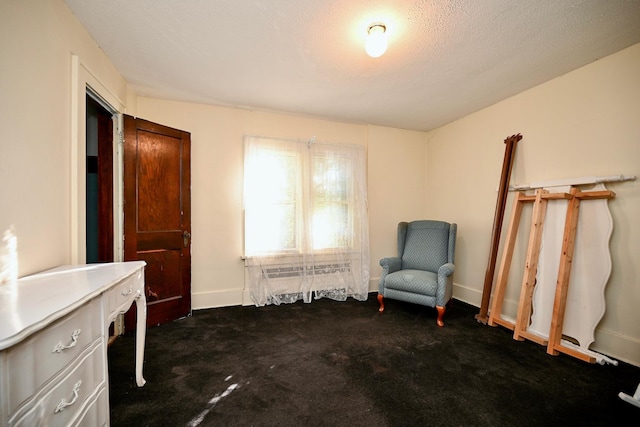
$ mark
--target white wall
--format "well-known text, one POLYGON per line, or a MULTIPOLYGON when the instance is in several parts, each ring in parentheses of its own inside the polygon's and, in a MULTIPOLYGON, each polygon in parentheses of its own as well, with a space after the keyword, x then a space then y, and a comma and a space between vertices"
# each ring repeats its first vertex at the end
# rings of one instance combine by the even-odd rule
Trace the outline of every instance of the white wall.
MULTIPOLYGON (((449 218, 459 224, 454 296, 479 306, 488 259, 492 226, 505 146, 503 142, 510 135, 521 133, 524 138, 518 143, 511 183, 523 183, 586 176, 603 176, 619 174, 640 176, 640 43, 513 97, 434 131, 428 133, 427 198, 441 201, 436 204, 426 203, 425 215, 449 218)), ((607 310, 597 329, 593 349, 640 365, 640 237, 640 180, 610 184, 606 186, 618 195, 608 203, 615 223, 610 245, 613 267, 605 293, 607 310)), ((519 283, 515 292, 507 295, 507 308, 517 306, 519 283)), ((512 205, 512 195, 508 200, 504 226, 506 230, 512 205)), ((522 281, 522 269, 514 265, 512 272, 517 271, 522 281)))
POLYGON ((59 265, 71 262, 72 236, 72 203, 71 174, 79 165, 71 165, 72 137, 72 55, 77 55, 82 63, 116 96, 126 97, 126 82, 61 0, 0 1, 0 126, 2 133, 0 144, 0 247, 6 248, 1 236, 11 229, 17 238, 18 277, 59 265))
POLYGON ((368 135, 369 141, 368 164, 368 188, 371 259, 371 289, 377 291, 381 270, 379 263, 381 258, 397 255, 397 224, 401 221, 422 220, 425 209, 426 183, 426 149, 424 133, 374 126, 370 126, 368 135))

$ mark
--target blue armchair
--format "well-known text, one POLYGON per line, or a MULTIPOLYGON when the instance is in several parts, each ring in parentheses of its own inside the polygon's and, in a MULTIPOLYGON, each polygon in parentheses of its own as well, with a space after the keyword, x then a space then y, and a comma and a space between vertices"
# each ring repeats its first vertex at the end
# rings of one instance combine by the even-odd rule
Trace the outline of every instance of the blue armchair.
POLYGON ((457 228, 457 224, 440 221, 424 220, 409 222, 402 222, 398 224, 398 257, 383 258, 380 262, 383 269, 379 284, 378 302, 380 306, 379 312, 384 312, 384 298, 394 299, 436 308, 438 313, 437 320, 438 326, 443 326, 443 317, 448 303, 452 296, 455 248, 457 228))

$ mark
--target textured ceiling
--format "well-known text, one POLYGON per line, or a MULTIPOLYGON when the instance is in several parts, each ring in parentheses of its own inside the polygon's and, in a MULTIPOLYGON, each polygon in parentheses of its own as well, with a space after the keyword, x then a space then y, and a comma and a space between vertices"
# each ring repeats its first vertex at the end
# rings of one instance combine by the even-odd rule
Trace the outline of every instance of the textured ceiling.
POLYGON ((355 123, 362 123, 428 131, 634 44, 640 42, 640 0, 460 0, 456 1, 380 0, 64 0, 138 95, 176 100, 303 115, 355 123), (369 58, 363 50, 367 26, 378 21, 386 23, 390 46, 381 58, 369 58))

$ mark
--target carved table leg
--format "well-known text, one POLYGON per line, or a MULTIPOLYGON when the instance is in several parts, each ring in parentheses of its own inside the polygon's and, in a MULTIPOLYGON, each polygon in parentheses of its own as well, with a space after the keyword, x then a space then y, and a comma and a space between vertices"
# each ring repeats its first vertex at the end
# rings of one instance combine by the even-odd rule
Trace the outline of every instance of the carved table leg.
POLYGON ((384 310, 384 303, 383 298, 384 298, 382 294, 378 294, 377 299, 379 303, 379 312, 381 312, 381 314, 384 310))
POLYGON ((139 388, 140 387, 144 386, 146 382, 143 376, 143 370, 144 354, 146 331, 146 325, 147 309, 146 298, 143 292, 139 292, 139 294, 135 301, 137 311, 136 332, 136 382, 139 388))

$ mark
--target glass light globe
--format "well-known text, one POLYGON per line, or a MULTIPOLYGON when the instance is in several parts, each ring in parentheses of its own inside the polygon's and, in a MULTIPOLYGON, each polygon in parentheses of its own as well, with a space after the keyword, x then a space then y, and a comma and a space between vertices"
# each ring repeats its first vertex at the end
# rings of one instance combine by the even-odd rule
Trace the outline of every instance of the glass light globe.
POLYGON ((380 24, 374 24, 369 28, 367 40, 365 46, 365 50, 369 56, 376 58, 382 55, 386 50, 388 45, 387 41, 386 32, 385 34, 386 29, 384 25, 380 24))

